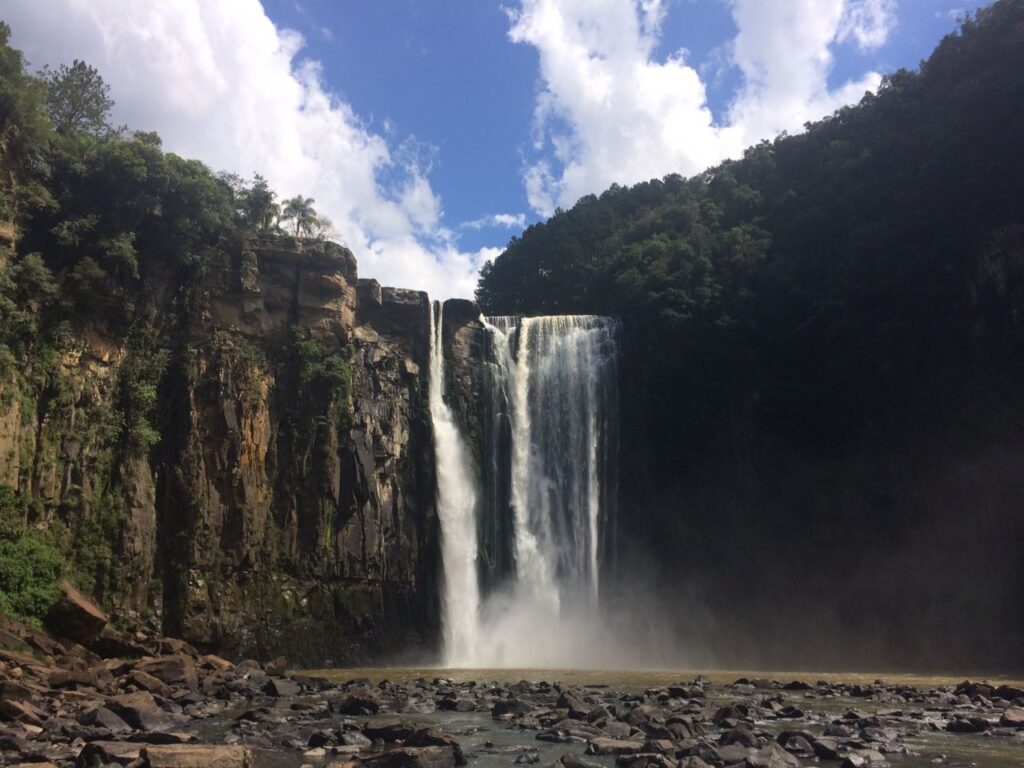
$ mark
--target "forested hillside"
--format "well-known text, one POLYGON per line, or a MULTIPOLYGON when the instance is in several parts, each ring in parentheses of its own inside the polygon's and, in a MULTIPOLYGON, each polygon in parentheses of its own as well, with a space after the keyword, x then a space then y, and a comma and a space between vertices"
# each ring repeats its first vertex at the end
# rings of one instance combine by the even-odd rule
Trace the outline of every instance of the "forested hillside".
POLYGON ((634 540, 637 555, 626 573, 653 570, 694 649, 711 642, 711 657, 741 662, 756 655, 764 664, 863 664, 940 665, 955 657, 962 664, 1020 666, 1021 585, 1024 573, 1024 311, 1024 1, 1002 0, 964 20, 917 70, 887 75, 879 91, 794 135, 766 141, 691 179, 674 175, 588 197, 523 232, 482 273, 476 297, 487 314, 598 313, 624 317, 621 531, 634 540))
MULTIPOLYGON (((917 72, 899 71, 886 77, 878 93, 806 127, 805 132, 752 146, 739 161, 728 161, 688 180, 675 175, 583 198, 572 208, 528 229, 483 271, 476 297, 487 313, 610 313, 628 316, 661 330, 666 365, 677 371, 664 379, 673 393, 686 381, 715 398, 737 395, 737 387, 756 397, 759 412, 787 422, 809 439, 827 439, 831 431, 858 429, 880 412, 909 405, 940 375, 947 396, 949 384, 980 365, 1017 365, 1024 331, 1024 2, 1004 0, 964 21, 959 33, 948 36, 917 72)), ((688 397, 666 401, 666 417, 681 410, 688 397)))

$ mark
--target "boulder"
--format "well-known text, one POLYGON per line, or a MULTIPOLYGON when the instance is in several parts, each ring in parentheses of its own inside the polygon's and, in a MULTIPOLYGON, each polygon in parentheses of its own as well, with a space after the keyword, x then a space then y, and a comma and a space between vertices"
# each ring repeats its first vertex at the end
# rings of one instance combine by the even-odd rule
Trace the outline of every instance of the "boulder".
POLYGON ((279 656, 271 661, 264 663, 264 670, 267 674, 275 676, 283 676, 287 670, 288 662, 287 658, 284 656, 279 656))
POLYGON ((61 585, 61 594, 44 618, 45 625, 57 636, 67 638, 83 645, 88 645, 96 639, 108 622, 108 617, 98 606, 65 580, 61 585))
POLYGON ((406 745, 412 747, 442 746, 452 748, 456 766, 465 766, 467 761, 460 744, 452 735, 445 733, 436 728, 424 728, 417 731, 406 741, 406 745))
POLYGON ((112 711, 104 707, 99 707, 83 711, 78 717, 78 722, 84 725, 88 725, 106 729, 114 734, 121 734, 131 732, 132 728, 125 721, 112 711))
POLYGON ((146 745, 142 755, 150 768, 253 768, 254 764, 253 754, 250 749, 236 745, 217 745, 167 744, 169 745, 146 745))
POLYGON ((171 686, 184 686, 194 690, 198 684, 198 678, 196 664, 192 656, 185 653, 179 653, 174 655, 143 659, 136 663, 135 669, 150 675, 171 686))
POLYGON ((88 644, 89 649, 105 658, 139 658, 149 654, 148 650, 129 636, 108 625, 103 628, 92 642, 88 644))
POLYGON ((144 691, 127 694, 110 697, 107 701, 107 707, 134 728, 144 730, 157 731, 173 727, 174 721, 159 705, 151 694, 144 691))
POLYGON ((533 707, 525 702, 517 699, 503 699, 495 702, 491 710, 492 717, 496 718, 508 715, 524 715, 532 711, 533 707))
POLYGON ((416 729, 411 725, 398 720, 388 720, 368 723, 363 730, 365 736, 374 740, 379 739, 386 743, 392 743, 400 741, 404 742, 409 739, 416 733, 416 729))
POLYGON ((48 715, 29 701, 23 701, 9 699, 0 701, 0 718, 38 727, 43 725, 48 718, 48 715))
POLYGON ((589 740, 586 753, 592 755, 618 755, 639 753, 643 750, 644 742, 639 740, 619 739, 614 739, 600 737, 589 740))
POLYGON ((299 695, 301 691, 299 684, 287 678, 279 678, 270 679, 263 687, 263 692, 270 696, 277 698, 286 697, 293 697, 299 695))
POLYGON ((774 742, 748 756, 746 761, 749 768, 799 768, 801 764, 799 760, 792 754, 777 743, 774 742))
POLYGON ((344 698, 331 702, 330 707, 333 712, 343 715, 354 716, 363 716, 375 714, 380 710, 380 702, 372 696, 368 695, 355 694, 346 696, 344 698))
POLYGON ((47 684, 52 688, 62 689, 65 688, 76 689, 79 687, 86 687, 95 688, 99 684, 98 679, 95 673, 89 670, 82 670, 60 669, 50 675, 47 679, 47 684))
POLYGON ((454 768, 456 764, 453 751, 450 747, 429 746, 427 747, 405 747, 366 757, 360 762, 364 768, 454 768))
POLYGON ((1024 728, 1024 708, 1010 707, 1003 711, 999 722, 1000 726, 1020 728, 1024 728))
POLYGON ((76 768, 89 768, 97 764, 118 763, 126 765, 140 758, 142 750, 147 746, 141 742, 121 741, 93 741, 83 747, 76 758, 76 768))
POLYGON ((172 690, 167 684, 148 673, 140 669, 133 669, 127 676, 130 681, 138 687, 151 693, 166 697, 171 696, 172 690))
POLYGON ((1024 699, 1024 689, 1015 686, 1007 685, 1001 685, 993 691, 993 695, 1004 699, 1008 701, 1013 701, 1017 699, 1024 699))
POLYGON ((604 768, 600 764, 587 761, 578 755, 574 754, 565 754, 553 763, 552 768, 604 768))
POLYGON ((974 716, 967 717, 958 717, 948 722, 946 728, 947 732, 974 734, 988 731, 991 725, 985 718, 974 716))
POLYGON ((208 654, 202 657, 203 666, 214 671, 221 672, 230 672, 235 669, 235 665, 231 662, 219 656, 211 654, 208 654))

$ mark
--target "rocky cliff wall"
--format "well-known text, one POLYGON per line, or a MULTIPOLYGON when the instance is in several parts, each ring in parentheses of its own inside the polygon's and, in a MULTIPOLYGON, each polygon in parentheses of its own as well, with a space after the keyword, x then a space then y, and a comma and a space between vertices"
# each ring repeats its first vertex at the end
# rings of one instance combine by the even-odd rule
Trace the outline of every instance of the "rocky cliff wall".
POLYGON ((428 305, 426 294, 383 287, 358 277, 351 252, 329 243, 283 239, 226 248, 221 264, 197 281, 170 275, 149 275, 132 325, 104 322, 102 312, 69 333, 54 359, 8 368, 0 387, 0 482, 17 487, 30 502, 34 521, 61 532, 84 587, 116 610, 135 612, 196 645, 236 656, 287 654, 296 662, 345 664, 384 660, 389 654, 432 651, 437 632, 438 531, 427 393, 428 305))

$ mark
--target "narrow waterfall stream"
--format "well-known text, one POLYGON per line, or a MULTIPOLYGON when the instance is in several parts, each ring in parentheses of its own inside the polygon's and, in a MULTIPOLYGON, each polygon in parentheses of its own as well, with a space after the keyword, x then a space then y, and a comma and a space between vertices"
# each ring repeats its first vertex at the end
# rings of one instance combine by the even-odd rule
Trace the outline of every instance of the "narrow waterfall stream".
POLYGON ((488 336, 482 408, 481 467, 472 462, 443 396, 442 319, 431 316, 431 403, 438 468, 438 505, 442 523, 445 582, 445 663, 450 666, 505 667, 580 666, 581 632, 595 649, 608 628, 601 621, 599 596, 602 563, 617 491, 618 397, 617 387, 618 321, 598 316, 506 317, 481 318, 488 336))
POLYGON ((443 652, 446 666, 471 665, 478 643, 480 598, 477 569, 477 498, 478 480, 471 460, 450 409, 444 400, 445 365, 443 347, 442 304, 430 304, 430 337, 429 406, 432 421, 437 480, 437 506, 442 532, 442 556, 444 568, 444 587, 442 599, 443 652))

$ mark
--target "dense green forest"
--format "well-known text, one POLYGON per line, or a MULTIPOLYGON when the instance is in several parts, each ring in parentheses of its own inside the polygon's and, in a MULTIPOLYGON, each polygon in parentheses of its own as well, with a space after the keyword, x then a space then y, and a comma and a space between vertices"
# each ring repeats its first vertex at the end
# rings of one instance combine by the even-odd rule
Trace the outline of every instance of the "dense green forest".
MULTIPOLYGON (((125 520, 126 466, 149 455, 168 426, 160 423, 159 389, 171 365, 185 365, 200 341, 172 336, 201 311, 212 283, 205 277, 235 260, 253 241, 294 237, 323 238, 331 225, 315 212, 313 199, 300 196, 280 202, 261 176, 247 181, 163 151, 158 135, 110 125, 111 96, 99 72, 82 61, 31 74, 21 54, 9 45, 10 29, 0 21, 0 412, 18 406, 23 426, 37 423, 36 431, 71 414, 74 434, 59 436, 58 445, 21 447, 38 455, 21 457, 21 488, 0 485, 0 611, 32 619, 40 617, 56 594, 56 581, 63 573, 97 597, 106 597, 115 575, 125 520), (73 365, 81 336, 91 334, 127 346, 113 381, 92 392, 73 365), (85 457, 90 476, 68 482, 61 499, 41 501, 41 458, 48 450, 66 454, 68 444, 85 457)), ((303 385, 344 386, 348 376, 343 355, 327 353, 298 333, 275 349, 277 365, 296 369, 303 385)), ((233 354, 264 354, 241 338, 218 339, 233 354)))
POLYGON ((968 396, 967 388, 1017 387, 1024 346, 1024 1, 1002 0, 966 19, 915 72, 900 70, 886 77, 878 91, 795 134, 751 146, 740 160, 728 161, 688 179, 675 175, 582 198, 574 207, 528 229, 482 271, 476 298, 488 314, 602 313, 626 316, 649 337, 656 363, 644 393, 660 410, 666 446, 685 433, 692 448, 700 448, 719 414, 740 404, 798 441, 821 447, 854 438, 891 413, 968 396))

